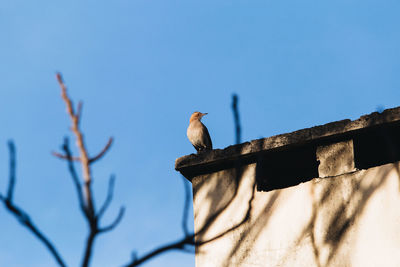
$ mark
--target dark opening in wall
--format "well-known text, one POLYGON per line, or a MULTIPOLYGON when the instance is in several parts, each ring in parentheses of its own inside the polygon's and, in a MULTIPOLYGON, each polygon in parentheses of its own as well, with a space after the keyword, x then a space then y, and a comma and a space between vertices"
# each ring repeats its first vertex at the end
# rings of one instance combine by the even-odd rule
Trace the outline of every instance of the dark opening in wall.
POLYGON ((269 191, 294 186, 300 183, 308 181, 318 176, 318 167, 319 163, 316 158, 316 146, 310 145, 304 147, 292 148, 286 151, 280 151, 272 152, 259 156, 257 163, 256 173, 257 189, 259 191, 269 191))
POLYGON ((355 167, 358 169, 367 169, 373 167, 395 162, 400 160, 400 124, 393 124, 386 126, 382 126, 378 128, 369 129, 354 136, 353 139, 354 149, 355 167))

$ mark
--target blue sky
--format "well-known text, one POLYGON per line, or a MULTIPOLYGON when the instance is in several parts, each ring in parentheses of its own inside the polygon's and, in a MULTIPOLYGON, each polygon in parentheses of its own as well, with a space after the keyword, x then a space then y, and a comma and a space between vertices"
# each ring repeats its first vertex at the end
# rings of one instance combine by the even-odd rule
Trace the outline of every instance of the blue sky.
MULTIPOLYGON (((243 141, 279 134, 347 118, 354 119, 383 107, 387 108, 400 106, 400 32, 400 1, 341 0, 333 1, 270 1, 266 0, 208 1, 123 0, 105 1, 37 1, 5 0, 0 3, 0 160, 0 189, 3 193, 7 185, 8 166, 7 139, 13 139, 17 146, 18 165, 15 201, 31 214, 32 218, 54 242, 70 266, 77 266, 80 260, 87 227, 80 214, 73 186, 64 162, 53 157, 50 152, 59 148, 65 135, 70 135, 69 124, 54 73, 61 70, 73 99, 84 101, 82 125, 90 152, 95 155, 112 135, 116 140, 109 154, 94 166, 95 187, 97 204, 104 198, 109 174, 117 176, 115 199, 104 220, 108 222, 114 218, 121 204, 127 207, 126 215, 117 230, 97 239, 92 266, 119 266, 128 262, 132 251, 136 250, 139 255, 160 244, 174 240, 181 235, 180 222, 184 196, 180 175, 174 171, 174 159, 195 152, 185 135, 190 114, 196 110, 210 113, 203 120, 209 129, 215 148, 223 148, 234 143, 233 121, 230 105, 232 92, 239 94, 243 141)), ((54 266, 54 262, 42 245, 10 215, 1 207, 0 212, 0 266, 54 266)), ((194 266, 194 255, 172 252, 159 257, 142 266, 194 266)))

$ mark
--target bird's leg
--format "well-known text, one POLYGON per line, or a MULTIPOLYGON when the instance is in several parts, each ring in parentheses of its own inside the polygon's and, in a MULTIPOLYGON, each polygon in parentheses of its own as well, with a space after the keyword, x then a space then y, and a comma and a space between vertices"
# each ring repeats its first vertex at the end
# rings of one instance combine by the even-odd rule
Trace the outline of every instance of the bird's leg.
POLYGON ((197 154, 201 154, 205 152, 206 150, 206 148, 202 146, 199 146, 197 152, 197 154))

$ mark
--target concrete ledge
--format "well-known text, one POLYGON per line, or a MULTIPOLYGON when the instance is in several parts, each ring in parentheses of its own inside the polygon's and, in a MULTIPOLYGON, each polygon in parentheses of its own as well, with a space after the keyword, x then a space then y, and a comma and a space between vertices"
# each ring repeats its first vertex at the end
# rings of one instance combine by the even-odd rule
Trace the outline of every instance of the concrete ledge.
POLYGON ((278 150, 289 149, 293 147, 311 143, 322 144, 327 140, 341 137, 348 138, 357 133, 368 129, 387 124, 395 124, 400 122, 400 107, 388 109, 381 113, 375 112, 368 115, 361 116, 359 119, 352 121, 348 119, 334 122, 319 126, 304 129, 293 132, 255 140, 237 145, 231 146, 224 149, 217 149, 200 154, 192 154, 178 158, 175 162, 175 169, 180 172, 188 178, 203 172, 211 172, 213 168, 218 168, 223 169, 226 165, 233 164, 238 160, 242 163, 249 163, 257 161, 257 154, 272 152, 278 150))

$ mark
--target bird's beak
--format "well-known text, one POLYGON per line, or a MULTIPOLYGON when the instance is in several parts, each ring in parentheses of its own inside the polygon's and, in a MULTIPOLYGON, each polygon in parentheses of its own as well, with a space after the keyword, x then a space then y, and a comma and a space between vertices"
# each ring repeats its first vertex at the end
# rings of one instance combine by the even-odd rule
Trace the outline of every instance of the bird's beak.
POLYGON ((202 113, 201 117, 202 115, 202 117, 208 114, 209 113, 202 113))

